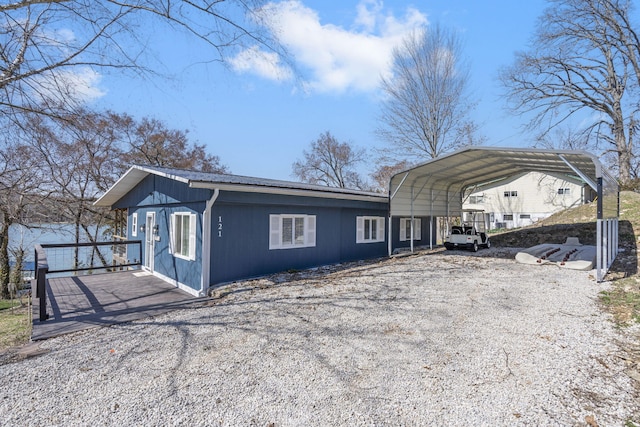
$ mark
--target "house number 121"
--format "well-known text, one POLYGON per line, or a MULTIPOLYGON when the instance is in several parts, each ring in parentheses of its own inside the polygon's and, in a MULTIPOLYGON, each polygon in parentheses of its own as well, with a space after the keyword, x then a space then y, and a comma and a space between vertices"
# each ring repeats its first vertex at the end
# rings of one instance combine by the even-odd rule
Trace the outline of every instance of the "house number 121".
POLYGON ((218 237, 222 237, 222 228, 223 230, 222 216, 219 216, 218 219, 218 237))

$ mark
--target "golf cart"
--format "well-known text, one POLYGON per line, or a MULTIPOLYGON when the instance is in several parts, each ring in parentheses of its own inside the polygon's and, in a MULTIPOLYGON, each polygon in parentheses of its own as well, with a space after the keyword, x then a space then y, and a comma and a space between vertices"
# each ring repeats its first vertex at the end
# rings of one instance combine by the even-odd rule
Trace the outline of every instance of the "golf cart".
POLYGON ((490 248, 490 241, 486 231, 487 225, 484 211, 470 210, 463 210, 461 217, 461 225, 456 225, 452 226, 448 234, 445 238, 444 243, 445 248, 449 250, 454 249, 467 249, 476 252, 481 247, 490 248))

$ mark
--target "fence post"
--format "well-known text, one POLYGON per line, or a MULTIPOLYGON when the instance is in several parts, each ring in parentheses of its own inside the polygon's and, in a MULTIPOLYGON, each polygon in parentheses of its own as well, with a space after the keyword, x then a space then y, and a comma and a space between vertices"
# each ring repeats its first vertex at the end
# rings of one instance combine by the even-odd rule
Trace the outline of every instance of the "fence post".
POLYGON ((48 271, 48 266, 44 249, 39 245, 35 245, 35 269, 36 291, 36 295, 39 300, 39 320, 44 321, 48 319, 46 303, 46 275, 48 271))

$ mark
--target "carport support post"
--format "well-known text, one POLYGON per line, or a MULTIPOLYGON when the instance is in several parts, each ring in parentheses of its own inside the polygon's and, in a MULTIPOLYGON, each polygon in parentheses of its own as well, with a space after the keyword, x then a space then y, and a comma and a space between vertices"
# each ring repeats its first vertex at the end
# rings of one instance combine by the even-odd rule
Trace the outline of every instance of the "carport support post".
POLYGON ((413 240, 414 232, 414 228, 413 230, 414 224, 413 225, 414 217, 414 187, 412 183, 411 190, 411 207, 410 205, 411 213, 411 219, 410 230, 411 234, 410 239, 410 250, 412 254, 414 251, 414 238, 413 240))
POLYGON ((432 236, 433 232, 433 189, 431 189, 430 213, 429 218, 429 243, 430 249, 433 249, 433 240, 432 236))

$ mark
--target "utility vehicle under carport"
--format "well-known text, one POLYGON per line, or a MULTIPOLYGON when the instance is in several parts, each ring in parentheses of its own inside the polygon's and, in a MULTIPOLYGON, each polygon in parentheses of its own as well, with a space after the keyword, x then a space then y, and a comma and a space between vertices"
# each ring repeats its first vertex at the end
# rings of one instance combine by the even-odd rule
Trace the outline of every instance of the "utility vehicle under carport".
MULTIPOLYGON (((395 175, 390 179, 389 192, 390 223, 413 224, 415 218, 426 218, 430 235, 424 237, 432 247, 434 243, 437 223, 445 223, 450 218, 461 215, 463 199, 473 192, 475 188, 505 182, 515 176, 529 172, 538 172, 580 179, 597 192, 597 245, 596 276, 598 281, 602 281, 617 254, 618 246, 619 190, 617 181, 602 165, 596 156, 585 151, 575 150, 556 150, 486 147, 470 147, 431 160, 395 175)), ((394 243, 403 240, 394 234, 397 228, 388 227, 388 254, 392 255, 397 248, 394 243)), ((414 252, 414 235, 405 231, 404 235, 410 238, 410 250, 414 252)), ((403 228, 399 227, 401 237, 403 228)))
POLYGON ((444 239, 444 245, 447 250, 458 249, 465 249, 477 252, 480 247, 490 248, 490 240, 487 231, 486 220, 484 212, 475 210, 463 210, 460 225, 453 225, 444 239))

